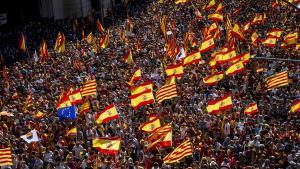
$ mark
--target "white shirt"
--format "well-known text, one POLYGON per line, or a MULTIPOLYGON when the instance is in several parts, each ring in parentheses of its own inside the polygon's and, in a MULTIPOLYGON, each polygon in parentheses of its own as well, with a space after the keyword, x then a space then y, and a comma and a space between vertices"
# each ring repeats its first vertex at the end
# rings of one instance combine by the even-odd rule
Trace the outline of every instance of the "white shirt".
POLYGON ((230 135, 230 124, 231 123, 227 122, 224 127, 224 133, 226 136, 230 135))

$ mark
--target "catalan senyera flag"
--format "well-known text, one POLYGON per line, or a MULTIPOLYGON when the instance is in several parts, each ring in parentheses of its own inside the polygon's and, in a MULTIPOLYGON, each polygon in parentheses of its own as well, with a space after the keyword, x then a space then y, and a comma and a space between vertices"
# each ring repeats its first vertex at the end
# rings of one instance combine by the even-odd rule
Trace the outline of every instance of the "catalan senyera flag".
POLYGON ((72 128, 67 132, 65 136, 68 137, 72 136, 76 136, 77 134, 77 129, 78 128, 74 127, 72 128))
POLYGON ((203 81, 206 85, 211 86, 216 84, 221 80, 224 78, 224 72, 216 72, 212 74, 207 76, 204 78, 203 77, 203 81))
POLYGON ((256 103, 255 102, 250 104, 244 109, 244 114, 251 115, 252 115, 258 112, 258 107, 256 103))
POLYGON ((151 120, 142 124, 140 127, 140 130, 146 132, 151 132, 160 127, 161 127, 160 119, 159 118, 155 118, 151 120))
POLYGON ((228 94, 215 100, 209 101, 207 107, 207 112, 210 114, 217 114, 221 111, 228 110, 232 108, 233 106, 231 95, 232 94, 228 94))
POLYGON ((201 59, 201 54, 199 50, 192 52, 187 54, 187 55, 184 59, 183 66, 185 66, 195 63, 199 63, 199 62, 201 59))
POLYGON ((87 80, 89 81, 85 82, 81 90, 81 95, 83 96, 96 95, 97 93, 97 84, 95 79, 91 80, 87 80))
POLYGON ((244 36, 241 29, 240 28, 240 27, 236 22, 233 27, 232 32, 231 32, 233 36, 234 36, 241 40, 244 40, 244 36))
POLYGON ((216 3, 215 0, 210 0, 208 4, 205 6, 205 10, 207 11, 211 9, 215 6, 216 3))
POLYGON ((11 166, 13 165, 13 161, 11 149, 10 147, 6 147, 8 148, 4 148, 0 149, 0 166, 11 166))
POLYGON ((84 114, 90 112, 91 108, 90 103, 88 100, 84 102, 81 106, 79 110, 80 115, 81 114, 84 114))
POLYGON ((210 49, 214 48, 214 43, 215 45, 213 36, 210 36, 205 39, 204 40, 201 44, 199 49, 201 53, 203 53, 210 50, 210 49))
POLYGON ((300 112, 300 99, 296 100, 292 103, 290 110, 291 114, 292 113, 300 112))
POLYGON ((80 89, 77 89, 73 91, 69 94, 69 99, 72 104, 72 105, 81 104, 83 102, 81 93, 80 89))
POLYGON ((99 20, 98 18, 97 20, 97 28, 99 32, 105 32, 105 31, 102 25, 99 20))
POLYGON ((105 33, 101 36, 99 44, 99 46, 103 49, 107 47, 109 43, 109 32, 108 32, 106 33, 105 33))
POLYGON ((257 43, 259 42, 259 38, 257 33, 255 31, 252 33, 250 38, 254 47, 257 47, 257 43))
POLYGON ((163 15, 160 21, 160 26, 161 30, 165 37, 166 35, 166 15, 163 15))
POLYGON ((221 2, 220 2, 215 11, 215 13, 219 13, 222 12, 223 7, 221 2))
POLYGON ((276 38, 279 39, 280 38, 283 31, 279 29, 273 29, 269 31, 268 30, 267 36, 270 37, 276 38))
POLYGON ((19 49, 23 52, 27 51, 26 50, 26 43, 25 38, 23 33, 22 33, 20 38, 19 45, 19 49))
POLYGON ((137 109, 139 107, 149 104, 154 103, 154 97, 152 91, 149 89, 141 93, 135 95, 131 95, 130 98, 132 107, 135 109, 137 109))
POLYGON ((226 52, 222 53, 216 55, 216 60, 217 64, 223 64, 228 62, 231 58, 236 57, 236 52, 233 48, 233 50, 230 50, 226 52))
POLYGON ((288 77, 288 71, 282 71, 284 72, 277 73, 273 75, 266 78, 267 88, 268 90, 272 90, 273 88, 277 88, 283 86, 285 86, 289 84, 288 77))
POLYGON ((93 38, 93 34, 94 33, 90 32, 87 37, 86 39, 87 43, 91 44, 93 42, 94 36, 93 38))
POLYGON ((103 154, 115 155, 119 153, 119 150, 121 146, 121 139, 118 137, 107 138, 102 137, 104 138, 96 138, 92 140, 92 147, 99 151, 102 155, 103 154))
POLYGON ((132 53, 131 49, 128 49, 125 53, 124 57, 123 58, 124 61, 128 64, 133 64, 134 63, 133 60, 132 53))
POLYGON ((245 53, 239 55, 230 59, 230 60, 232 63, 236 63, 240 61, 242 61, 244 65, 245 64, 247 63, 251 61, 250 60, 251 57, 249 52, 245 52, 245 53))
POLYGON ((156 95, 156 96, 158 103, 160 103, 165 100, 173 98, 177 96, 178 96, 177 93, 177 89, 174 75, 167 83, 157 90, 156 95))
POLYGON ((214 14, 209 14, 208 16, 208 20, 212 20, 218 22, 223 22, 223 15, 219 13, 212 13, 214 14))
POLYGON ((63 33, 59 32, 57 36, 55 44, 54 49, 56 52, 60 53, 65 51, 65 37, 63 33))
POLYGON ((130 90, 131 95, 136 95, 141 93, 147 90, 149 90, 153 91, 153 86, 152 81, 148 81, 143 83, 142 83, 136 86, 131 87, 130 90))
POLYGON ((46 41, 42 41, 41 45, 40 46, 41 60, 42 65, 49 56, 48 50, 47 46, 46 41))
POLYGON ((174 76, 179 79, 183 76, 183 65, 181 64, 172 64, 174 65, 167 66, 167 67, 165 71, 168 77, 170 78, 174 76))
POLYGON ((247 22, 245 23, 244 23, 242 32, 244 33, 248 32, 250 28, 251 22, 247 22))
POLYGON ((185 141, 177 147, 169 154, 163 158, 163 160, 165 164, 169 164, 178 162, 184 158, 190 156, 194 155, 193 154, 193 150, 192 145, 190 141, 191 140, 187 140, 185 141))
POLYGON ((225 73, 227 76, 231 76, 240 72, 244 70, 244 65, 242 61, 240 61, 238 62, 233 64, 229 67, 226 69, 225 73))
POLYGON ((262 44, 263 44, 269 47, 275 47, 277 40, 277 38, 275 37, 267 37, 266 39, 262 40, 262 44))
POLYGON ((114 104, 111 104, 109 105, 101 112, 97 114, 96 113, 95 119, 96 117, 96 123, 99 124, 106 123, 112 120, 119 118, 119 115, 116 108, 114 104))
POLYGON ((141 79, 141 69, 140 68, 136 68, 138 69, 136 70, 128 83, 129 86, 133 86, 135 82, 141 79))

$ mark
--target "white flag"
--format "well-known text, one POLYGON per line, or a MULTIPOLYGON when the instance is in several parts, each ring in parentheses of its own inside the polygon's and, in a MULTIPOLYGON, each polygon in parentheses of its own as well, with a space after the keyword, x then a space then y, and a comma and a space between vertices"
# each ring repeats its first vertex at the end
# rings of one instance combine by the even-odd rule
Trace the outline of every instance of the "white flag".
POLYGON ((176 56, 176 60, 180 60, 186 57, 186 54, 184 48, 181 47, 180 51, 176 56))
POLYGON ((26 134, 21 136, 22 140, 23 139, 28 143, 35 142, 39 141, 39 140, 36 130, 35 129, 26 134))

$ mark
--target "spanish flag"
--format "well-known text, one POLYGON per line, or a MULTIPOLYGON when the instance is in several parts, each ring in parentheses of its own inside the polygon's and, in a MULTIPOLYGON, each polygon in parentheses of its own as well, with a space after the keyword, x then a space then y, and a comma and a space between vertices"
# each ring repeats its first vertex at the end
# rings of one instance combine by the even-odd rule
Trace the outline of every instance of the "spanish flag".
POLYGON ((64 34, 59 32, 57 36, 55 44, 54 49, 56 52, 61 53, 65 51, 65 38, 64 34))
POLYGON ((131 49, 128 49, 125 54, 123 58, 124 61, 128 64, 133 64, 133 59, 131 49))
POLYGON ((244 33, 248 32, 250 28, 251 22, 246 22, 243 27, 242 33, 243 32, 244 33))
POLYGON ((295 100, 292 104, 290 109, 291 110, 289 111, 293 113, 300 112, 300 100, 298 99, 299 100, 295 100))
POLYGON ((203 77, 203 81, 206 85, 211 86, 216 84, 221 80, 224 78, 224 72, 216 72, 212 74, 204 78, 203 77))
POLYGON ((165 71, 166 71, 167 76, 170 78, 174 76, 179 79, 183 76, 183 68, 182 64, 174 64, 169 66, 168 66, 165 71))
POLYGON ((27 51, 26 50, 26 43, 25 38, 23 33, 22 32, 20 39, 19 45, 19 49, 23 52, 27 51))
POLYGON ((81 104, 82 102, 82 97, 80 89, 79 89, 72 91, 69 95, 69 99, 72 104, 72 105, 81 104))
POLYGON ((251 57, 249 52, 245 52, 247 53, 244 53, 230 59, 230 60, 232 63, 236 63, 240 61, 242 61, 244 65, 245 64, 247 63, 251 61, 250 60, 251 57))
POLYGON ((233 64, 229 67, 227 69, 225 72, 225 73, 227 76, 231 76, 240 72, 244 70, 244 65, 242 61, 240 61, 238 62, 233 64))
POLYGON ((113 105, 115 104, 111 104, 109 105, 100 113, 96 114, 96 118, 95 116, 96 120, 97 118, 96 123, 99 124, 106 123, 112 120, 119 118, 119 115, 115 106, 113 105))
POLYGON ((178 3, 183 4, 185 4, 189 1, 187 0, 175 0, 175 4, 180 4, 178 3))
POLYGON ((269 47, 275 47, 277 40, 277 38, 272 36, 273 37, 267 37, 267 39, 263 40, 262 39, 262 44, 263 44, 269 47))
POLYGON ((211 9, 215 6, 216 3, 215 0, 210 0, 210 1, 205 7, 206 12, 207 11, 211 9))
POLYGON ((298 43, 297 42, 298 36, 298 32, 293 32, 295 33, 290 33, 285 36, 283 42, 289 45, 294 44, 298 43))
POLYGON ((41 119, 44 115, 41 111, 38 111, 35 115, 36 120, 37 119, 41 119))
POLYGON ((99 44, 99 46, 103 49, 107 47, 109 43, 109 32, 105 33, 104 33, 101 37, 99 44))
POLYGON ((160 119, 159 118, 155 118, 151 120, 142 124, 140 127, 140 130, 146 132, 151 132, 160 127, 161 127, 160 119))
MULTIPOLYGON (((168 147, 172 146, 172 129, 169 130, 164 132, 161 132, 157 135, 156 136, 154 140, 150 141, 149 142, 146 147, 146 151, 153 149, 158 146, 162 148, 163 147, 168 147)), ((159 129, 158 127, 157 131, 159 129)), ((156 131, 155 129, 154 131, 156 131)))
POLYGON ((215 55, 214 57, 211 57, 208 63, 209 63, 210 68, 215 69, 217 64, 215 55))
POLYGON ((244 112, 245 113, 243 114, 252 115, 258 112, 258 108, 256 103, 255 102, 250 104, 245 108, 244 112))
POLYGON ((201 54, 199 50, 192 52, 187 55, 184 59, 183 66, 186 66, 194 63, 198 63, 199 62, 201 58, 201 54))
POLYGON ((259 42, 259 38, 256 32, 255 31, 252 33, 250 38, 254 47, 257 47, 257 43, 259 42))
POLYGON ((193 150, 191 142, 188 140, 185 141, 177 147, 169 154, 163 158, 164 163, 167 164, 177 163, 181 160, 186 157, 194 155, 193 154, 193 150))
POLYGON ((214 35, 215 40, 216 39, 217 39, 221 36, 221 32, 219 26, 214 35))
POLYGON ((227 94, 229 95, 226 95, 215 100, 209 101, 207 106, 207 110, 209 114, 218 114, 218 112, 231 109, 233 106, 231 95, 232 94, 227 94))
POLYGON ((223 7, 221 2, 220 2, 216 9, 215 13, 219 13, 222 12, 223 7))
POLYGON ((244 40, 244 36, 238 24, 236 22, 233 27, 232 32, 231 32, 233 36, 234 36, 241 40, 244 40))
POLYGON ((136 95, 141 93, 147 90, 151 90, 152 93, 153 89, 153 86, 152 81, 148 81, 146 82, 145 82, 136 86, 130 88, 131 95, 136 95))
POLYGON ((141 69, 140 68, 136 68, 138 69, 136 70, 128 83, 129 86, 133 86, 135 82, 141 79, 141 69))
POLYGON ((204 40, 200 46, 199 50, 200 50, 201 53, 207 52, 208 51, 214 47, 214 40, 213 36, 209 36, 205 39, 204 40))
POLYGON ((92 147, 99 151, 101 154, 105 154, 114 155, 118 154, 121 144, 121 139, 118 137, 109 138, 105 137, 107 138, 96 138, 92 140, 92 147))
POLYGON ((212 20, 218 22, 223 22, 223 15, 218 13, 212 13, 214 14, 209 14, 208 16, 208 20, 212 20))
POLYGON ((216 60, 217 64, 223 64, 229 61, 231 58, 236 57, 236 52, 235 50, 232 50, 225 52, 222 54, 223 53, 216 55, 216 60))
POLYGON ((267 33, 268 38, 269 37, 275 38, 279 39, 280 38, 283 31, 279 29, 273 29, 271 30, 267 33))
POLYGON ((105 32, 105 31, 102 25, 99 20, 98 18, 97 20, 97 27, 99 32, 105 32))
POLYGON ((209 26, 206 34, 208 35, 212 35, 212 33, 214 33, 218 28, 217 24, 215 22, 213 23, 209 26))
POLYGON ((255 25, 259 23, 262 23, 266 18, 265 12, 264 14, 256 14, 256 15, 253 19, 251 23, 251 25, 255 25))
POLYGON ((68 137, 72 136, 76 136, 77 134, 77 129, 78 128, 74 127, 72 128, 67 132, 65 136, 68 137))
POLYGON ((149 104, 154 103, 154 97, 152 91, 149 89, 141 93, 135 95, 131 95, 130 98, 132 107, 135 109, 137 109, 139 107, 149 104))

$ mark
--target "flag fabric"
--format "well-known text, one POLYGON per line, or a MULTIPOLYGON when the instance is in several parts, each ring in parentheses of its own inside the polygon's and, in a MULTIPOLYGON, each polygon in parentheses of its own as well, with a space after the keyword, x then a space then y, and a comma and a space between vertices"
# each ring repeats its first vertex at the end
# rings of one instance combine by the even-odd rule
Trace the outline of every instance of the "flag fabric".
POLYGON ((96 95, 97 93, 97 84, 95 79, 91 80, 87 80, 89 81, 85 82, 81 90, 81 95, 83 96, 96 95))
POLYGON ((91 108, 90 103, 88 100, 84 102, 81 106, 79 110, 79 114, 84 114, 90 112, 91 108))
POLYGON ((190 0, 175 0, 175 4, 185 4, 190 0))
POLYGON ((177 64, 174 64, 169 66, 168 65, 165 71, 168 77, 170 78, 174 76, 179 79, 183 76, 183 67, 181 63, 177 64))
POLYGON ((201 59, 201 54, 199 50, 196 50, 196 51, 189 53, 184 59, 183 66, 185 66, 190 65, 195 63, 199 63, 199 62, 201 59))
POLYGON ((247 22, 245 23, 244 23, 242 32, 244 33, 248 32, 250 28, 251 22, 247 22))
POLYGON ((101 112, 97 114, 96 113, 95 119, 96 117, 96 123, 99 124, 106 123, 112 120, 119 118, 119 115, 115 106, 113 105, 115 104, 111 104, 109 105, 101 112))
POLYGON ((269 31, 268 30, 267 36, 270 37, 279 39, 280 38, 283 31, 279 29, 273 29, 269 31))
POLYGON ((13 161, 11 149, 10 147, 6 147, 8 148, 4 148, 0 149, 0 167, 5 166, 11 166, 13 165, 13 161))
POLYGON ((82 104, 81 103, 83 102, 81 93, 80 89, 76 89, 78 90, 75 90, 68 95, 70 101, 72 105, 82 104))
POLYGON ((266 78, 267 88, 268 90, 272 90, 273 88, 277 88, 283 86, 285 86, 289 84, 288 79, 288 72, 286 71, 282 71, 284 72, 277 73, 273 75, 266 78))
POLYGON ((124 61, 128 64, 133 64, 134 63, 133 60, 131 49, 128 49, 125 53, 124 57, 123 58, 124 61))
POLYGON ((193 154, 193 150, 192 145, 190 141, 191 140, 187 140, 185 141, 177 147, 169 154, 163 158, 163 160, 165 164, 169 164, 178 162, 184 158, 190 156, 194 155, 193 154))
POLYGON ((298 37, 298 33, 296 32, 292 33, 290 33, 284 36, 283 41, 282 45, 281 43, 281 48, 283 48, 283 49, 295 47, 295 46, 297 43, 298 37))
POLYGON ((208 20, 212 20, 218 22, 223 22, 223 15, 219 13, 212 13, 214 14, 209 14, 208 16, 208 20))
POLYGON ((68 107, 72 105, 71 101, 70 101, 68 96, 68 92, 67 92, 63 94, 60 100, 56 105, 56 108, 57 110, 61 108, 68 107))
POLYGON ((210 114, 217 114, 221 111, 228 110, 232 108, 233 106, 231 95, 232 94, 228 94, 215 100, 212 100, 208 102, 207 107, 207 112, 210 114))
POLYGON ((205 38, 201 44, 199 49, 201 53, 203 53, 208 51, 214 47, 214 40, 213 36, 210 36, 206 38, 206 40, 205 38))
POLYGON ((156 96, 158 103, 160 103, 165 100, 170 99, 174 97, 178 96, 177 93, 177 89, 175 79, 175 77, 171 77, 174 79, 172 80, 171 80, 164 85, 160 88, 157 90, 156 95, 156 96))
POLYGON ((215 11, 215 13, 221 13, 223 8, 222 3, 220 2, 217 7, 215 11))
POLYGON ((186 57, 186 53, 184 48, 181 47, 179 52, 176 56, 176 58, 175 56, 176 60, 181 60, 186 57))
POLYGON ((251 115, 252 115, 258 112, 258 107, 256 103, 255 102, 250 104, 244 109, 244 114, 251 115))
POLYGON ((58 116, 60 120, 67 119, 72 119, 70 120, 76 119, 76 107, 74 106, 71 106, 67 107, 61 108, 57 110, 58 116))
POLYGON ((255 25, 261 23, 266 19, 266 15, 264 14, 256 14, 256 15, 251 22, 251 25, 255 25))
POLYGON ((38 142, 39 140, 37 133, 38 132, 34 129, 35 130, 32 130, 28 133, 24 135, 23 135, 20 137, 28 143, 34 142, 38 142))
POLYGON ((72 128, 67 132, 65 136, 67 137, 76 136, 77 134, 77 129, 78 128, 74 127, 72 128))
POLYGON ((216 72, 212 74, 207 76, 204 78, 203 77, 203 81, 206 85, 211 86, 215 85, 216 84, 221 80, 224 78, 224 72, 216 72))
POLYGON ((121 146, 121 139, 118 137, 114 137, 110 138, 106 137, 101 137, 103 138, 96 138, 92 140, 92 147, 99 151, 102 155, 103 154, 115 155, 119 153, 119 150, 121 146))
POLYGON ((125 33, 127 36, 130 35, 131 31, 132 33, 133 25, 132 20, 129 16, 126 20, 125 27, 125 33))
POLYGON ((140 127, 140 130, 146 132, 151 132, 160 127, 161 127, 160 119, 159 118, 155 118, 151 120, 142 124, 140 127))
POLYGON ((208 4, 205 6, 205 10, 207 11, 211 9, 215 6, 216 3, 215 0, 210 0, 208 4))
POLYGON ((105 32, 105 31, 102 25, 99 20, 98 18, 97 20, 97 28, 99 32, 105 32))
POLYGON ((218 28, 217 24, 215 22, 213 23, 208 27, 207 31, 207 35, 212 35, 218 28))
POLYGON ((105 33, 104 32, 100 39, 99 45, 101 49, 102 48, 103 49, 107 47, 109 43, 109 32, 105 33))
POLYGON ((160 27, 162 32, 165 37, 166 35, 166 15, 163 15, 160 21, 160 27))
POLYGON ((156 147, 157 146, 163 147, 167 147, 172 146, 172 126, 170 124, 166 124, 166 125, 160 127, 152 131, 151 133, 146 139, 148 142, 148 146, 147 144, 146 150, 150 150, 156 147))
POLYGON ((250 38, 254 47, 257 47, 257 43, 259 42, 259 38, 256 32, 255 31, 252 33, 250 38))
POLYGON ((130 88, 130 91, 131 95, 136 95, 141 93, 147 90, 150 90, 152 93, 153 89, 153 86, 152 81, 149 81, 142 83, 136 86, 130 88))
POLYGON ((132 107, 135 109, 136 109, 142 106, 149 104, 154 103, 154 97, 152 91, 149 89, 141 93, 135 95, 131 95, 130 98, 132 107))
POLYGON ((230 60, 232 63, 236 63, 240 61, 242 61, 244 65, 245 64, 247 63, 251 61, 250 60, 251 57, 249 52, 245 52, 247 53, 244 53, 230 59, 230 60))
POLYGON ((47 45, 45 41, 42 41, 41 45, 40 46, 41 60, 42 65, 49 56, 47 45))
POLYGON ((93 34, 94 33, 90 32, 87 37, 86 40, 88 44, 91 44, 92 43, 94 38, 93 39, 93 34))
POLYGON ((65 51, 65 37, 63 33, 59 32, 57 36, 55 44, 54 49, 56 52, 60 53, 65 51))
POLYGON ((35 115, 34 117, 37 119, 41 119, 44 115, 41 111, 38 111, 35 115))
POLYGON ((25 52, 27 48, 26 47, 26 43, 25 38, 23 33, 22 32, 20 39, 19 45, 19 49, 23 52, 25 52))
POLYGON ((290 112, 294 113, 299 112, 300 112, 300 99, 296 100, 292 103, 290 110, 290 112))
POLYGON ((129 82, 128 81, 129 86, 133 86, 135 82, 141 79, 141 70, 142 69, 138 68, 137 69, 134 73, 129 82))
POLYGON ((241 29, 240 30, 240 26, 236 23, 235 23, 232 30, 232 35, 236 37, 241 40, 244 40, 244 36, 241 29))
POLYGON ((216 60, 217 64, 222 64, 226 63, 232 58, 236 57, 236 52, 233 48, 233 50, 225 51, 227 52, 222 52, 216 55, 216 60))
POLYGON ((242 61, 240 61, 238 62, 233 64, 229 67, 226 69, 225 73, 227 76, 231 76, 240 72, 244 70, 244 65, 242 61))

